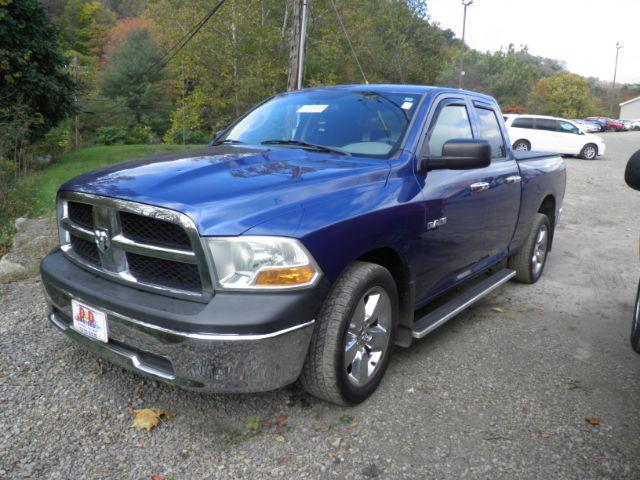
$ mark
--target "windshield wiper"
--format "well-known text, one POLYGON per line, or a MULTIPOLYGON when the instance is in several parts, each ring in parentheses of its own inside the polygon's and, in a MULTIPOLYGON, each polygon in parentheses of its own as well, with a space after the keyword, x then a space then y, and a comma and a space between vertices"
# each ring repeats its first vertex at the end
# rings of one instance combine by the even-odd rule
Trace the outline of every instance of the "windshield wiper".
POLYGON ((223 140, 215 141, 210 142, 209 146, 215 146, 225 144, 242 144, 246 143, 238 140, 230 139, 225 139, 223 140))
POLYGON ((303 148, 311 149, 319 151, 334 153, 342 155, 351 156, 348 152, 337 148, 314 144, 303 141, 297 140, 290 140, 277 139, 273 140, 267 140, 260 143, 263 145, 288 145, 297 146, 303 148))

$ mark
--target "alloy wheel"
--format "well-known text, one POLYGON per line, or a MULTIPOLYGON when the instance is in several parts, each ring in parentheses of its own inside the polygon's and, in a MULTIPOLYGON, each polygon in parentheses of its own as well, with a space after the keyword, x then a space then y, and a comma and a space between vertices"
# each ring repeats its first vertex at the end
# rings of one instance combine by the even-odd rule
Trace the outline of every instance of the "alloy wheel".
POLYGON ((374 378, 389 347, 392 322, 392 306, 389 294, 382 288, 377 286, 368 290, 359 300, 353 313, 345 336, 344 351, 344 367, 349 381, 359 387, 366 385, 374 378))

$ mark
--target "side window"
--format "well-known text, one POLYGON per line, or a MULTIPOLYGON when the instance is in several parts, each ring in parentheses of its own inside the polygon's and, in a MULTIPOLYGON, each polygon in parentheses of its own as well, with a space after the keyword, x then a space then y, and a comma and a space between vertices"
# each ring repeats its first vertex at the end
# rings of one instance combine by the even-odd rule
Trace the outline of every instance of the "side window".
POLYGON ((484 108, 476 108, 476 112, 479 120, 478 126, 479 136, 481 139, 486 140, 491 144, 492 150, 492 158, 504 158, 506 155, 506 151, 503 138, 495 112, 493 110, 484 108))
POLYGON ((429 131, 427 143, 430 155, 439 156, 442 154, 443 145, 448 141, 454 139, 472 139, 473 136, 466 106, 455 104, 443 106, 429 131))
POLYGON ((522 128, 533 129, 534 127, 534 123, 532 118, 528 118, 527 117, 523 118, 515 118, 512 124, 512 127, 517 128, 522 128))
POLYGON ((566 122, 560 121, 559 124, 560 128, 560 132, 565 133, 577 134, 579 133, 579 129, 574 125, 568 122, 566 122))
POLYGON ((554 132, 558 130, 557 125, 558 122, 556 120, 543 118, 540 118, 536 119, 536 126, 538 130, 553 131, 555 131, 554 132))

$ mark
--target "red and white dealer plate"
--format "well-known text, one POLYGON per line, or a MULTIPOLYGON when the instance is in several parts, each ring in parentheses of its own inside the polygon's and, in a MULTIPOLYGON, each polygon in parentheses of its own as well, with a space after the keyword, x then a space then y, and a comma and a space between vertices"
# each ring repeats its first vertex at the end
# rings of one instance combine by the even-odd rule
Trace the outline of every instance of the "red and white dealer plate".
POLYGON ((96 340, 107 343, 108 341, 108 334, 106 314, 104 312, 72 299, 73 328, 82 334, 96 340))

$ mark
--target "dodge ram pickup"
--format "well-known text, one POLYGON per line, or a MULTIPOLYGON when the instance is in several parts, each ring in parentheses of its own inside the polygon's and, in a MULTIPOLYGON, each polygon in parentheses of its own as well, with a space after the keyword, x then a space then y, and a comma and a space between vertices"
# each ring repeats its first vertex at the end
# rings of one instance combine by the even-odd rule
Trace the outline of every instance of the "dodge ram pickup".
POLYGON ((533 284, 542 275, 561 212, 566 176, 563 160, 556 154, 513 152, 498 104, 491 97, 463 90, 403 85, 353 85, 309 89, 272 96, 228 126, 207 148, 124 163, 82 175, 61 186, 57 200, 60 247, 43 259, 41 270, 51 323, 69 337, 120 366, 187 389, 214 392, 257 392, 275 389, 299 380, 309 393, 344 406, 361 402, 374 392, 386 371, 394 345, 408 346, 510 279, 533 284))

